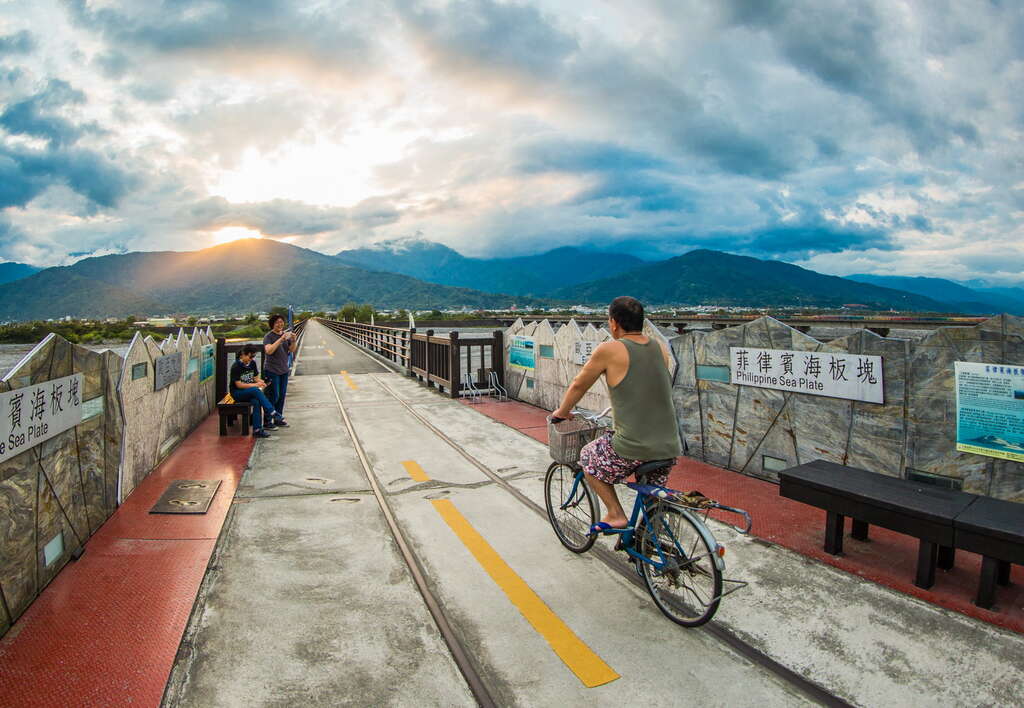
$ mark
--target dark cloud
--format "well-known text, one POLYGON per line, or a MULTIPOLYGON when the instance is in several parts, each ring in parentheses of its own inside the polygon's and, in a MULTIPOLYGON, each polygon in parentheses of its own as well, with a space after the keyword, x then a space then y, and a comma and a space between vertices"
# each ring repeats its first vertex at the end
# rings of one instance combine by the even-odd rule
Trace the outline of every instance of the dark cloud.
POLYGON ((8 35, 0 35, 0 56, 7 54, 27 54, 32 52, 36 47, 36 42, 34 36, 25 29, 14 34, 8 35))
POLYGON ((266 202, 235 204, 218 196, 200 201, 188 208, 188 218, 192 229, 211 230, 226 226, 244 226, 255 229, 268 236, 314 236, 336 232, 346 229, 368 229, 397 222, 400 213, 388 199, 376 198, 364 201, 350 208, 332 207, 320 207, 289 200, 274 200, 266 202))
POLYGON ((526 173, 551 171, 576 172, 601 172, 642 170, 665 166, 665 160, 650 154, 618 145, 593 141, 580 141, 568 139, 548 139, 534 142, 520 150, 520 162, 517 168, 526 173))
MULTIPOLYGON (((732 0, 720 6, 730 22, 767 32, 791 66, 814 77, 833 90, 863 99, 885 120, 899 125, 918 150, 926 152, 948 144, 955 136, 973 144, 979 141, 978 129, 968 121, 951 119, 946 113, 934 113, 925 108, 914 76, 904 62, 894 56, 891 45, 881 33, 887 22, 871 3, 819 2, 803 3, 775 2, 752 3, 747 0, 732 0)), ((923 67, 914 67, 918 74, 923 67)))
POLYGON ((583 206, 588 214, 627 217, 636 212, 691 212, 696 208, 697 196, 693 190, 681 188, 675 183, 660 176, 638 172, 623 172, 604 175, 596 186, 582 192, 571 203, 583 206))
POLYGON ((55 113, 64 106, 82 104, 86 101, 84 92, 75 89, 65 81, 57 79, 51 79, 42 91, 26 99, 10 104, 0 115, 0 125, 10 133, 17 135, 27 135, 47 140, 52 146, 61 146, 75 143, 84 133, 97 131, 98 127, 92 124, 78 125, 55 113))
POLYGON ((821 225, 802 225, 800 226, 782 226, 759 231, 746 237, 742 237, 736 240, 744 245, 745 250, 757 253, 804 258, 815 253, 837 253, 847 251, 859 251, 871 249, 886 250, 893 250, 896 246, 888 234, 879 230, 871 229, 845 229, 821 225))
POLYGON ((580 48, 577 40, 570 34, 559 29, 536 8, 524 4, 495 2, 491 0, 457 0, 444 6, 413 2, 397 2, 404 11, 405 24, 432 48, 435 59, 449 71, 471 74, 499 71, 542 78, 547 77, 580 48))
POLYGON ((93 61, 100 69, 105 76, 112 79, 119 79, 124 77, 128 72, 133 63, 130 57, 124 52, 113 50, 98 55, 93 61))
POLYGON ((221 2, 202 0, 156 0, 144 3, 123 2, 93 9, 86 0, 64 0, 73 22, 101 34, 122 50, 147 50, 158 54, 181 55, 199 53, 208 56, 223 55, 227 62, 236 56, 257 59, 295 57, 319 66, 326 63, 337 70, 364 67, 372 55, 373 44, 361 33, 348 26, 364 15, 353 2, 332 1, 299 7, 289 0, 225 0, 221 2))
POLYGON ((112 208, 117 206, 121 200, 137 183, 137 179, 107 159, 92 151, 76 149, 27 150, 0 146, 0 208, 13 207, 23 207, 53 184, 63 184, 86 199, 95 207, 112 208))

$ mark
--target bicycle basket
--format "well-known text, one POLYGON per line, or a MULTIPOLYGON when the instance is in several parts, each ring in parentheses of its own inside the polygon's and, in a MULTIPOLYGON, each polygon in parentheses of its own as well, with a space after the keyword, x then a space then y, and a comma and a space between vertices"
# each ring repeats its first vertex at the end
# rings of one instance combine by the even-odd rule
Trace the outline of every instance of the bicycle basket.
POLYGON ((563 464, 576 464, 579 460, 582 447, 593 440, 604 430, 603 426, 578 418, 548 424, 549 453, 552 459, 563 464))

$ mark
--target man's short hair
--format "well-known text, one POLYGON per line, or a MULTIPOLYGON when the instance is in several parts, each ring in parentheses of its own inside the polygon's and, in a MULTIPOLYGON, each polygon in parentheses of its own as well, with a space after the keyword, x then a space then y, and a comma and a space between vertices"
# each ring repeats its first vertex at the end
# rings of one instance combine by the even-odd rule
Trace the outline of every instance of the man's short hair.
POLYGON ((260 350, 256 345, 249 343, 246 344, 241 347, 241 353, 252 357, 260 350))
POLYGON ((268 318, 268 325, 272 330, 278 320, 284 320, 283 316, 279 314, 271 314, 268 318))
POLYGON ((614 299, 611 303, 608 311, 609 317, 617 323, 626 332, 642 332, 644 321, 644 306, 636 299, 629 296, 621 296, 614 299))

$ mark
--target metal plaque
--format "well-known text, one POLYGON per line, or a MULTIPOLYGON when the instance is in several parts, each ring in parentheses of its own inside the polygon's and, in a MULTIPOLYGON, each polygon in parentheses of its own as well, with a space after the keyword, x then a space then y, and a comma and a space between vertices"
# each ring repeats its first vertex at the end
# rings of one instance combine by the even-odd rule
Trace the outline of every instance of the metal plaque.
POLYGON ((174 480, 152 508, 149 513, 174 514, 205 514, 221 484, 221 480, 174 480))
POLYGON ((214 376, 215 370, 215 350, 214 345, 211 344, 202 346, 201 355, 200 381, 205 381, 214 376))
POLYGON ((82 407, 82 422, 102 414, 104 411, 105 403, 105 399, 102 395, 83 402, 82 407))
POLYGON ((154 362, 154 370, 155 378, 154 391, 158 391, 178 381, 182 378, 182 352, 175 352, 170 354, 156 358, 154 362))

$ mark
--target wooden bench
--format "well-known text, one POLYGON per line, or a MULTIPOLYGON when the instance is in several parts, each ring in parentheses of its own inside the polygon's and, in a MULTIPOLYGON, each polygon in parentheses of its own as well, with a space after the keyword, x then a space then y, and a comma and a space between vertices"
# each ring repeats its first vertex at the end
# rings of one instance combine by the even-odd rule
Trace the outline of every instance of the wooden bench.
POLYGON ((229 392, 217 404, 221 437, 228 435, 227 425, 234 425, 236 416, 241 416, 241 433, 245 436, 249 435, 251 408, 252 404, 249 402, 236 402, 229 392))
POLYGON ((995 601, 996 584, 1009 585, 1012 564, 1024 565, 1024 504, 1017 503, 986 497, 979 498, 954 520, 955 547, 980 554, 983 558, 977 596, 975 602, 979 607, 990 609, 995 601))
POLYGON ((845 516, 853 518, 852 536, 859 540, 868 540, 869 525, 873 524, 918 538, 920 542, 915 585, 926 589, 933 586, 936 566, 948 569, 953 567, 955 541, 954 520, 979 497, 964 492, 934 487, 821 460, 817 460, 780 472, 780 495, 824 509, 827 513, 824 550, 836 556, 842 553, 845 516))

